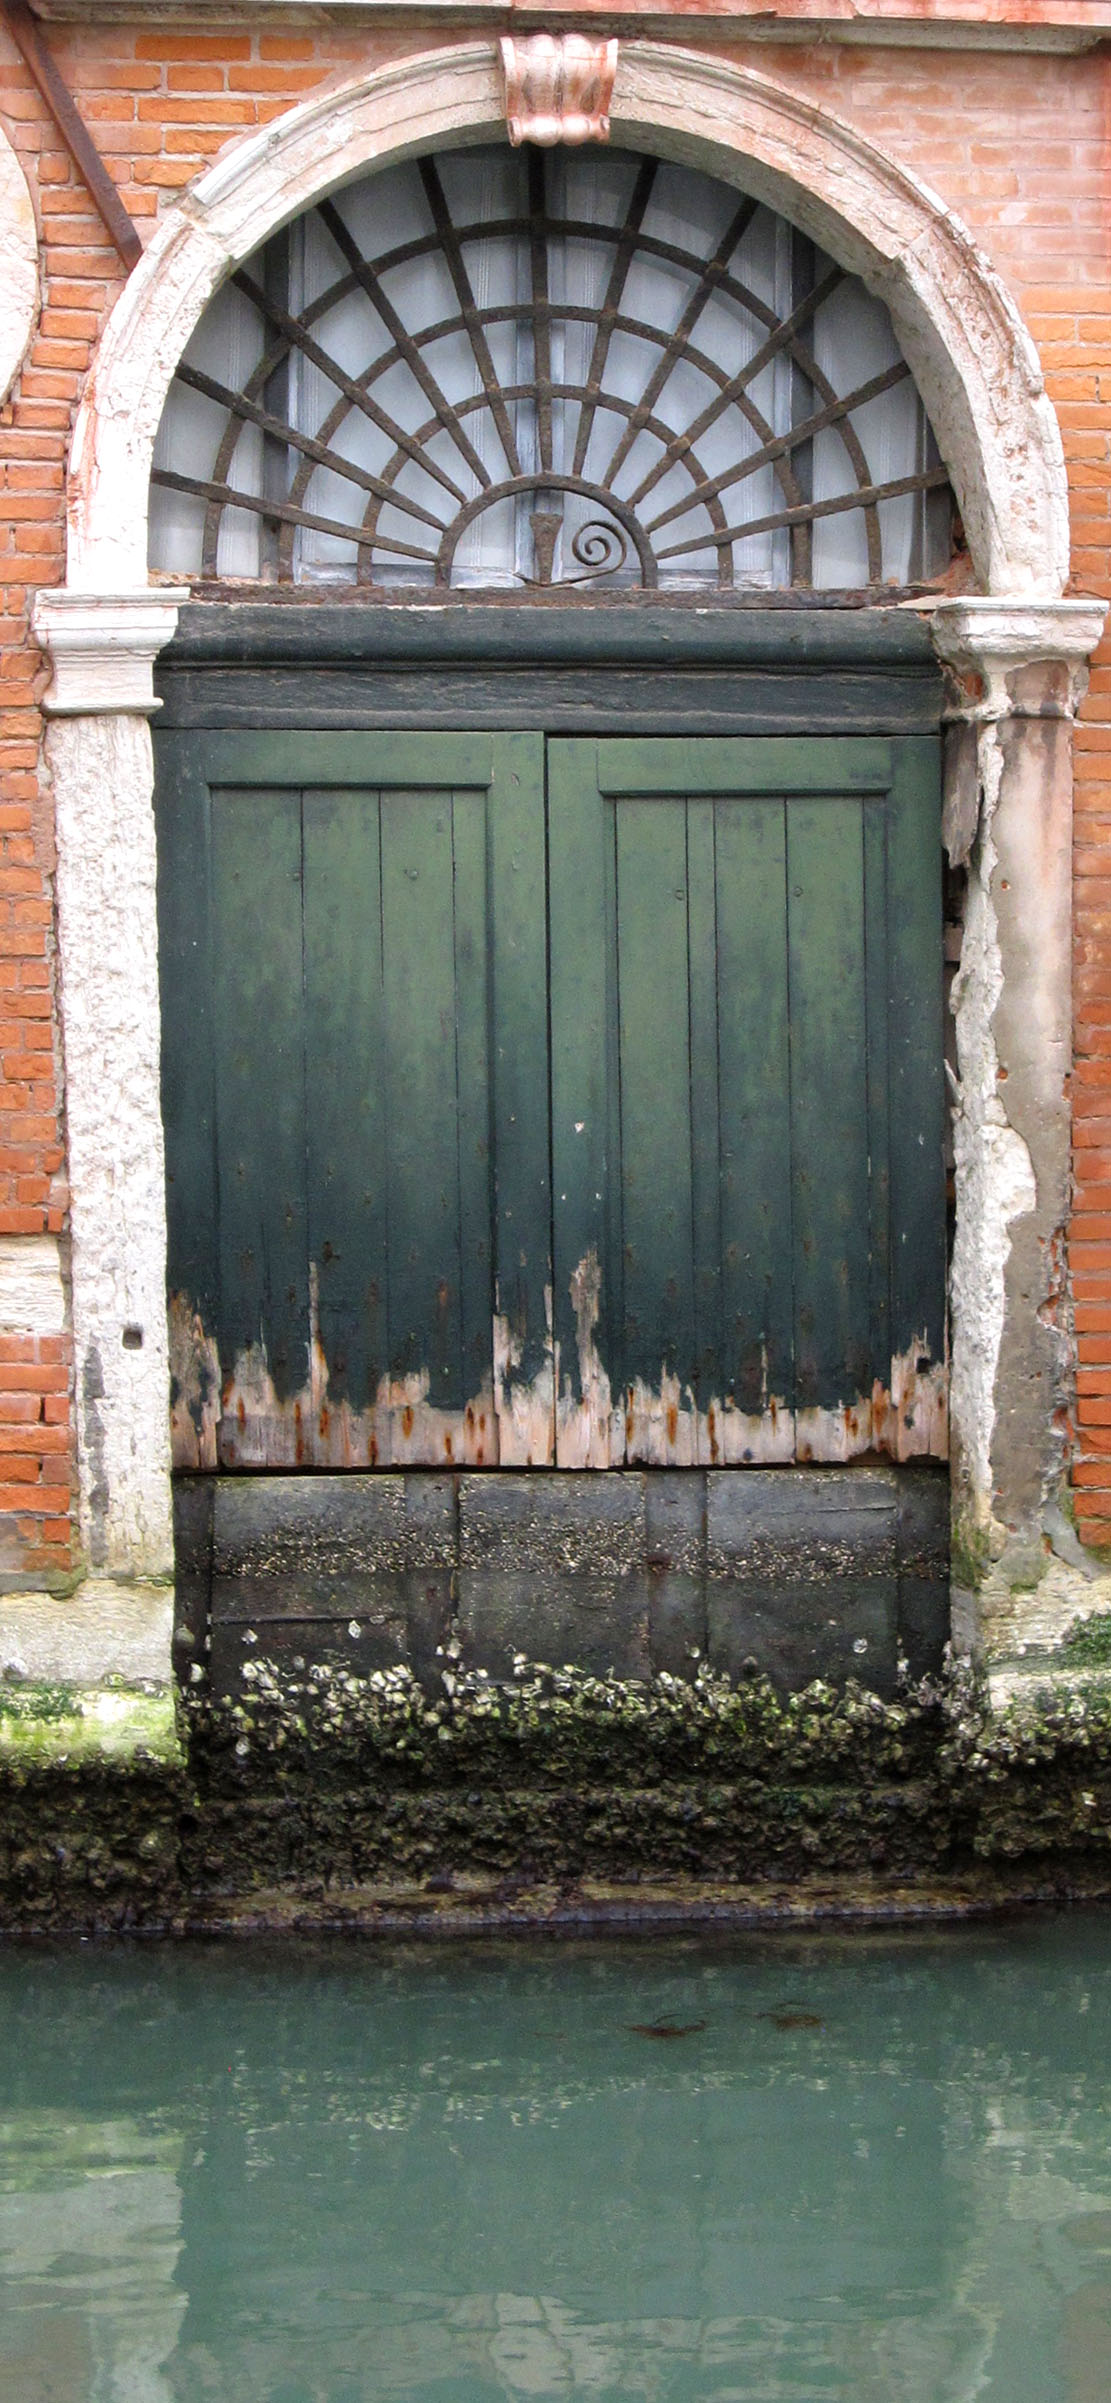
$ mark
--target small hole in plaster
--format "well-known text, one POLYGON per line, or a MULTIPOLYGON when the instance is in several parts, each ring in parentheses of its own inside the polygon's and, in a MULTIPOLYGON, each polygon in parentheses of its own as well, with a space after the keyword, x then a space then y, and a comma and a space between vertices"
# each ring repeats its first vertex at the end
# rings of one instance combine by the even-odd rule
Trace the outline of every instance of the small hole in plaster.
POLYGON ((122 1332, 122 1343, 124 1348, 131 1350, 138 1350, 142 1348, 144 1338, 142 1327, 135 1324, 130 1324, 125 1326, 122 1332))

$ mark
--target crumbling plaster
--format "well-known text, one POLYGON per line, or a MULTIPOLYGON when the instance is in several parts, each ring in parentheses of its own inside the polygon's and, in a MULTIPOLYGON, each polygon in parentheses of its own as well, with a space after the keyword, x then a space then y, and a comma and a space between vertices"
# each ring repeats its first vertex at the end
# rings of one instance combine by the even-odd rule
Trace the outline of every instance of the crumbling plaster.
POLYGON ((159 1082, 159 1013, 151 740, 146 716, 122 712, 52 720, 46 754, 55 790, 58 846, 57 897, 72 1229, 72 1290, 82 1551, 92 1570, 131 1580, 172 1574, 166 1308, 164 1161, 159 1082))
POLYGON ((967 725, 974 739, 978 808, 967 828, 968 887, 961 964, 953 992, 958 1066, 953 1106, 957 1215, 951 1290, 952 1356, 950 1393, 954 1503, 960 1575, 981 1588, 977 1635, 982 1646, 1013 1638, 1012 1590, 1033 1590, 1047 1569, 1046 1532, 1056 1513, 1074 1365, 1065 1262, 1070 1186, 1072 720, 1105 616, 1103 603, 1079 600, 1023 608, 982 598, 940 605, 934 616, 934 643, 950 674, 950 718, 967 725))
POLYGON ((20 162, 6 134, 0 128, 0 403, 6 398, 21 365, 38 316, 40 292, 38 234, 31 195, 20 162))
MULTIPOLYGON (((40 598, 37 626, 55 665, 51 751, 67 904, 60 931, 75 1228, 73 1303, 80 1378, 97 1354, 82 1408, 82 1528, 118 1575, 162 1574, 169 1562, 166 1372, 159 1314, 164 1277, 149 741, 142 714, 153 706, 150 665, 173 620, 173 595, 160 593, 164 630, 153 630, 146 574, 146 500, 151 449, 173 367, 206 302, 225 275, 281 222, 375 161, 496 134, 504 102, 493 42, 478 41, 404 60, 310 103, 235 146, 168 212, 106 326, 80 414, 70 461, 68 587, 40 598), (104 943, 89 940, 89 895, 103 893, 122 976, 99 1011, 87 991, 103 970, 104 943), (123 1313, 144 1329, 142 1351, 120 1351, 123 1313), (86 1178, 97 1195, 78 1238, 86 1178)), ((612 107, 614 139, 690 160, 769 199, 866 280, 888 303, 961 500, 976 578, 996 611, 996 652, 1011 627, 1015 664, 1081 657, 1097 640, 1102 610, 1058 601, 1068 569, 1067 489, 1059 435, 1033 346, 999 278, 944 202, 854 132, 752 70, 655 42, 622 45, 612 107)), ((1068 920, 1059 907, 1069 796, 1068 728, 1012 716, 1015 693, 983 664, 968 631, 978 602, 941 604, 935 620, 943 656, 961 651, 986 706, 976 708, 979 782, 987 804, 972 870, 968 941, 959 989, 958 1240, 953 1290, 958 1483, 967 1525, 986 1553, 1006 1550, 1009 1511, 1024 1538, 1052 1481, 1046 1413, 1033 1439, 1038 1474, 997 1485, 997 1427, 1008 1415, 1025 1344, 1049 1360, 1048 1386, 1062 1377, 1049 1268, 1067 1189, 1066 1061, 1068 920), (1007 876, 1010 855, 1043 856, 1042 797, 1048 772, 1055 902, 1046 924, 1035 880, 1007 876), (1008 991, 1013 961, 1023 960, 1024 988, 1008 991)))

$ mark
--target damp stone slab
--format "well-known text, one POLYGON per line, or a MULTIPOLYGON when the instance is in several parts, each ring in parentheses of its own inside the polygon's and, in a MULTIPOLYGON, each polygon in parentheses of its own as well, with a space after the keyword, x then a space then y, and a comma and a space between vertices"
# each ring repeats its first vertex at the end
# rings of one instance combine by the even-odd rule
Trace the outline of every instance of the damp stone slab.
POLYGON ((898 1660, 897 1478, 894 1472, 819 1470, 786 1475, 775 1470, 738 1476, 711 1472, 706 1476, 708 1653, 711 1666, 735 1679, 762 1671, 781 1687, 795 1690, 818 1678, 838 1684, 853 1676, 881 1693, 894 1689, 898 1660))
POLYGON ((476 1475, 460 1477, 459 1635, 464 1663, 498 1679, 512 1676, 515 1654, 556 1668, 571 1664, 592 1674, 647 1679, 652 1672, 644 1516, 644 1479, 639 1476, 606 1477, 546 1472, 497 1481, 476 1475))

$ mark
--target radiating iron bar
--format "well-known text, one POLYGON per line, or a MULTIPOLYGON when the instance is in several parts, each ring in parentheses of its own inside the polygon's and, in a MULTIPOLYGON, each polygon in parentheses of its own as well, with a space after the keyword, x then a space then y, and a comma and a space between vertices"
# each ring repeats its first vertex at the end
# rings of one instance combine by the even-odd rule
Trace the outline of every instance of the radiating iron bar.
POLYGON ((318 205, 318 213, 349 266, 357 283, 366 294, 390 334, 397 349, 480 485, 487 485, 492 480, 480 456, 459 424, 457 411, 422 356, 418 340, 407 330, 383 286, 374 265, 363 257, 333 201, 326 200, 318 205))
MULTIPOLYGON (((723 389, 736 382, 706 354, 688 344, 687 358, 708 381, 723 389)), ((691 471, 686 458, 693 453, 689 440, 679 443, 668 426, 654 416, 646 419, 644 428, 663 444, 678 448, 676 463, 691 471)), ((762 443, 774 440, 771 425, 742 389, 736 395, 736 404, 762 443)), ((658 343, 665 338, 658 329, 619 314, 614 320, 614 330, 630 334, 648 343, 658 343)), ((561 321, 596 323, 596 311, 581 304, 552 303, 551 315, 561 321)), ((507 322, 527 315, 527 304, 516 302, 499 305, 486 311, 487 322, 507 322)), ((452 318, 423 330, 420 341, 431 343, 461 329, 461 320, 452 318)), ((375 361, 363 379, 364 389, 396 363, 400 355, 395 348, 375 361)), ((629 416, 634 405, 612 394, 599 394, 596 406, 629 416)), ((484 390, 457 404, 461 418, 488 404, 484 390)), ((322 437, 330 440, 343 416, 337 404, 321 428, 322 437)), ((503 387, 503 399, 528 400, 532 395, 531 385, 503 387)), ((438 429, 438 419, 431 419, 419 428, 413 438, 418 444, 431 439, 438 429)), ((555 396, 577 401, 581 396, 581 386, 562 385, 552 388, 555 396)), ((401 471, 397 454, 382 471, 387 480, 401 471)), ((779 463, 776 473, 786 492, 792 480, 779 463)), ((591 479, 594 489, 602 489, 597 479, 591 479)), ((870 472, 864 462, 864 482, 870 472)))
POLYGON ((24 0, 2 0, 3 14, 11 35, 74 161, 108 233, 129 272, 143 256, 143 242, 88 127, 78 109, 34 15, 24 0))
POLYGON ((538 441, 541 469, 550 472, 553 466, 551 331, 548 272, 549 244, 540 229, 545 211, 545 183, 544 152, 531 144, 528 151, 528 185, 533 226, 529 241, 532 307, 533 370, 536 404, 538 441))
MULTIPOLYGON (((240 491, 233 487, 191 478, 170 470, 154 469, 151 481, 168 488, 188 493, 220 504, 222 508, 244 509, 254 514, 304 526, 336 536, 355 547, 359 545, 360 533, 357 526, 324 516, 295 509, 289 504, 240 491)), ((388 537, 379 537, 379 547, 401 557, 411 558, 431 566, 437 555, 388 537)))
MULTIPOLYGON (((686 443, 697 439, 784 349, 795 356, 797 329, 843 279, 844 271, 834 265, 801 307, 781 321, 768 309, 762 319, 770 328, 769 337, 734 376, 722 380, 717 400, 708 404, 686 432, 675 436, 668 452, 642 479, 633 496, 635 505, 639 507, 649 491, 668 473, 686 443)), ((818 385, 827 401, 838 397, 823 377, 818 385)), ((814 366, 799 344, 800 360, 809 374, 814 366)), ((817 380, 816 370, 810 380, 817 380)))
MULTIPOLYGON (((245 270, 240 270, 232 279, 271 324, 302 352, 394 445, 417 459, 417 450, 411 439, 389 414, 372 401, 363 386, 350 377, 328 353, 308 335, 300 323, 268 298, 245 270)), ((464 497, 462 489, 435 463, 422 457, 418 463, 460 503, 464 497)))
MULTIPOLYGON (((554 322, 597 324, 598 309, 576 302, 549 302, 549 317, 554 322)), ((733 380, 710 355, 688 344, 685 357, 709 381, 723 391, 733 380)), ((483 314, 488 326, 527 321, 531 314, 531 301, 517 301, 491 305, 483 314)), ((660 328, 619 313, 613 319, 613 331, 628 333, 650 344, 660 345, 666 338, 660 328)), ((380 354, 359 378, 360 389, 366 392, 404 356, 396 345, 380 354)), ((461 316, 452 316, 420 330, 419 343, 430 346, 450 335, 465 331, 461 316)), ((490 406, 484 387, 477 393, 453 404, 461 418, 476 408, 490 406)), ((515 391, 527 397, 535 391, 532 384, 513 386, 515 391)), ((577 397, 584 388, 579 384, 569 388, 577 397)), ((503 399, 511 388, 499 384, 503 399)), ((260 372, 256 370, 250 381, 255 383, 260 372)))
POLYGON ((421 180, 457 296, 465 327, 511 475, 523 473, 512 429, 501 393, 500 384, 484 331, 481 314, 470 281, 459 238, 452 223, 443 188, 433 160, 425 155, 417 161, 421 180))
MULTIPOLYGON (((470 222, 453 228, 457 244, 503 241, 512 237, 528 241, 535 222, 530 216, 513 214, 503 218, 470 222)), ((549 237, 556 236, 589 244, 616 245, 621 239, 622 226, 545 214, 538 229, 549 237)), ((439 253, 443 247, 437 233, 421 235, 380 254, 373 263, 379 277, 399 267, 439 253)), ((655 234, 640 233, 638 246, 643 255, 678 266, 693 275, 700 274, 706 263, 703 256, 655 234)), ((727 273, 720 280, 720 289, 747 308, 761 324, 772 328, 781 322, 774 307, 763 300, 738 278, 727 273)), ((304 306, 302 322, 309 327, 355 289, 356 278, 347 274, 304 306)), ((488 320, 490 311, 479 312, 488 320)))
POLYGON ((948 483, 948 471, 941 467, 878 485, 872 485, 754 520, 749 523, 728 528, 722 533, 711 533, 660 550, 657 555, 660 560, 684 555, 722 543, 745 540, 758 533, 851 510, 877 507, 885 501, 948 483))
MULTIPOLYGON (((813 242, 796 227, 791 225, 788 235, 791 307, 811 304, 806 336, 810 349, 814 348, 813 297, 817 271, 817 256, 813 242)), ((806 521, 789 530, 790 584, 810 587, 813 582, 812 521, 806 521)), ((791 425, 813 413, 818 398, 814 385, 793 356, 788 371, 788 420, 791 425)), ((813 499, 814 441, 807 439, 800 452, 792 451, 792 468, 803 502, 813 499)), ((869 581, 878 581, 882 573, 882 552, 878 522, 872 513, 865 513, 869 581)))
MULTIPOLYGON (((455 238, 461 244, 504 240, 512 236, 527 241, 535 223, 531 215, 511 213, 501 218, 471 221, 453 226, 455 238)), ((545 234, 610 245, 619 243, 623 227, 618 224, 544 213, 539 226, 545 234)), ((412 237, 375 257, 375 270, 381 277, 397 268, 441 252, 442 246, 438 231, 412 237)), ((687 249, 656 234, 641 235, 640 248, 647 254, 684 267, 695 275, 706 265, 704 255, 687 249)), ((355 278, 345 275, 332 287, 306 304, 303 315, 308 324, 355 289, 355 278)), ((776 314, 766 303, 760 305, 768 319, 776 314)), ((743 287, 737 286, 737 292, 743 296, 743 287)))
POLYGON ((641 428, 644 416, 652 410, 668 379, 687 350, 688 341, 699 318, 720 286, 758 205, 754 198, 746 196, 732 218, 714 254, 703 264, 695 291, 691 294, 675 328, 665 341, 662 354, 641 397, 641 401, 604 472, 604 482, 611 487, 641 428))
POLYGON ((586 380, 585 397, 580 408, 571 473, 582 474, 594 421, 597 398, 601 391, 613 331, 644 217, 658 171, 658 161, 647 158, 640 166, 620 233, 607 287, 599 313, 599 320, 586 380))
MULTIPOLYGON (((562 489, 578 491, 601 506, 608 508, 614 496, 591 479, 566 477, 559 480, 562 489)), ((627 417, 635 404, 615 394, 601 396, 599 407, 627 417)), ((690 452, 682 462, 685 472, 703 482, 707 480, 696 453, 690 452)), ((574 401, 580 393, 577 385, 553 384, 553 399, 574 401)), ((725 529, 725 513, 719 499, 706 503, 712 521, 723 533, 725 529)), ((527 400, 531 392, 530 385, 504 387, 506 400, 511 403, 527 400)), ((400 473, 406 461, 396 453, 384 470, 385 479, 400 473)), ((431 439, 437 430, 437 420, 431 419, 418 429, 415 440, 431 439)), ((479 393, 460 405, 467 414, 484 406, 484 396, 479 393)), ((645 430, 662 440, 668 429, 651 417, 645 430)), ((367 541, 373 543, 374 520, 369 509, 363 522, 367 541)), ((534 489, 543 481, 538 470, 536 477, 523 479, 524 488, 534 489)), ((793 489, 789 478, 780 472, 779 479, 786 493, 793 489)), ((490 489, 495 495, 504 489, 500 485, 490 489)), ((762 430, 771 433, 764 423, 762 430)))
POLYGON ((419 503, 384 485, 381 478, 351 462, 323 442, 300 432, 275 418, 244 394, 237 394, 183 360, 175 370, 175 378, 265 432, 279 435, 288 446, 295 449, 315 465, 323 466, 363 489, 377 494, 441 533, 443 521, 419 503))
MULTIPOLYGON (((258 257, 260 281, 269 298, 284 306, 290 301, 290 243, 288 226, 282 228, 268 239, 258 257)), ((288 498, 291 465, 289 448, 285 439, 264 433, 260 446, 259 491, 268 499, 284 503, 288 498)), ((292 411, 291 353, 286 345, 265 382, 255 390, 263 406, 288 424, 292 411)), ((283 533, 282 522, 269 517, 261 527, 258 549, 258 573, 268 581, 282 574, 281 549, 283 533)), ((290 544, 296 539, 292 528, 289 533, 290 544)))
MULTIPOLYGON (((802 308, 780 321, 772 307, 728 272, 720 277, 718 286, 772 333, 742 373, 742 383, 750 381, 786 346, 828 402, 838 397, 802 345, 794 343, 795 330, 843 278, 843 270, 834 266, 802 308)), ((546 232, 576 239, 619 242, 621 228, 550 216, 543 221, 546 232)), ((531 219, 512 217, 456 228, 457 240, 505 238, 509 234, 528 239, 533 229, 531 219)), ((642 254, 668 261, 694 274, 706 264, 701 258, 657 236, 640 234, 638 246, 642 254)), ((427 235, 396 248, 377 262, 378 271, 437 252, 441 246, 436 235, 427 235)), ((306 307, 301 322, 309 326, 355 288, 354 278, 345 277, 306 307)), ((718 384, 726 406, 733 384, 714 363, 709 363, 688 344, 687 357, 718 384)), ((419 341, 426 346, 451 331, 467 330, 463 319, 445 320, 420 332, 419 341)), ((382 355, 363 379, 364 389, 404 355, 395 347, 382 355)), ((483 324, 490 325, 521 314, 518 305, 486 307, 480 313, 483 324)), ((597 311, 564 303, 557 308, 560 318, 597 322, 597 311)), ((842 431, 859 479, 868 480, 868 464, 842 431)), ((660 341, 660 328, 641 328, 633 321, 621 320, 614 327, 643 334, 652 341, 660 341)), ((668 468, 669 459, 648 475, 636 496, 637 501, 668 468)))
POLYGON ((836 423, 839 419, 908 378, 910 371, 905 361, 900 361, 833 405, 801 421, 787 433, 777 436, 735 466, 711 478, 704 487, 699 486, 651 520, 645 520, 648 532, 656 534, 666 525, 709 498, 711 494, 718 496, 806 440, 836 423))

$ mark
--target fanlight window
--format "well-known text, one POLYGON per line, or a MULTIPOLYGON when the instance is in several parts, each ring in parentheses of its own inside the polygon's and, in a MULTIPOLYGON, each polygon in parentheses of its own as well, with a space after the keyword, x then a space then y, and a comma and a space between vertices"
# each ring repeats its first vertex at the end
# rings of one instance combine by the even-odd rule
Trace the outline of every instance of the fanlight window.
POLYGON ((420 158, 367 178, 319 204, 251 258, 210 304, 178 368, 156 445, 152 501, 152 567, 207 579, 394 587, 765 589, 909 587, 939 574, 949 559, 952 502, 924 412, 883 305, 785 220, 733 189, 678 166, 601 149, 559 154, 498 148, 420 158))

